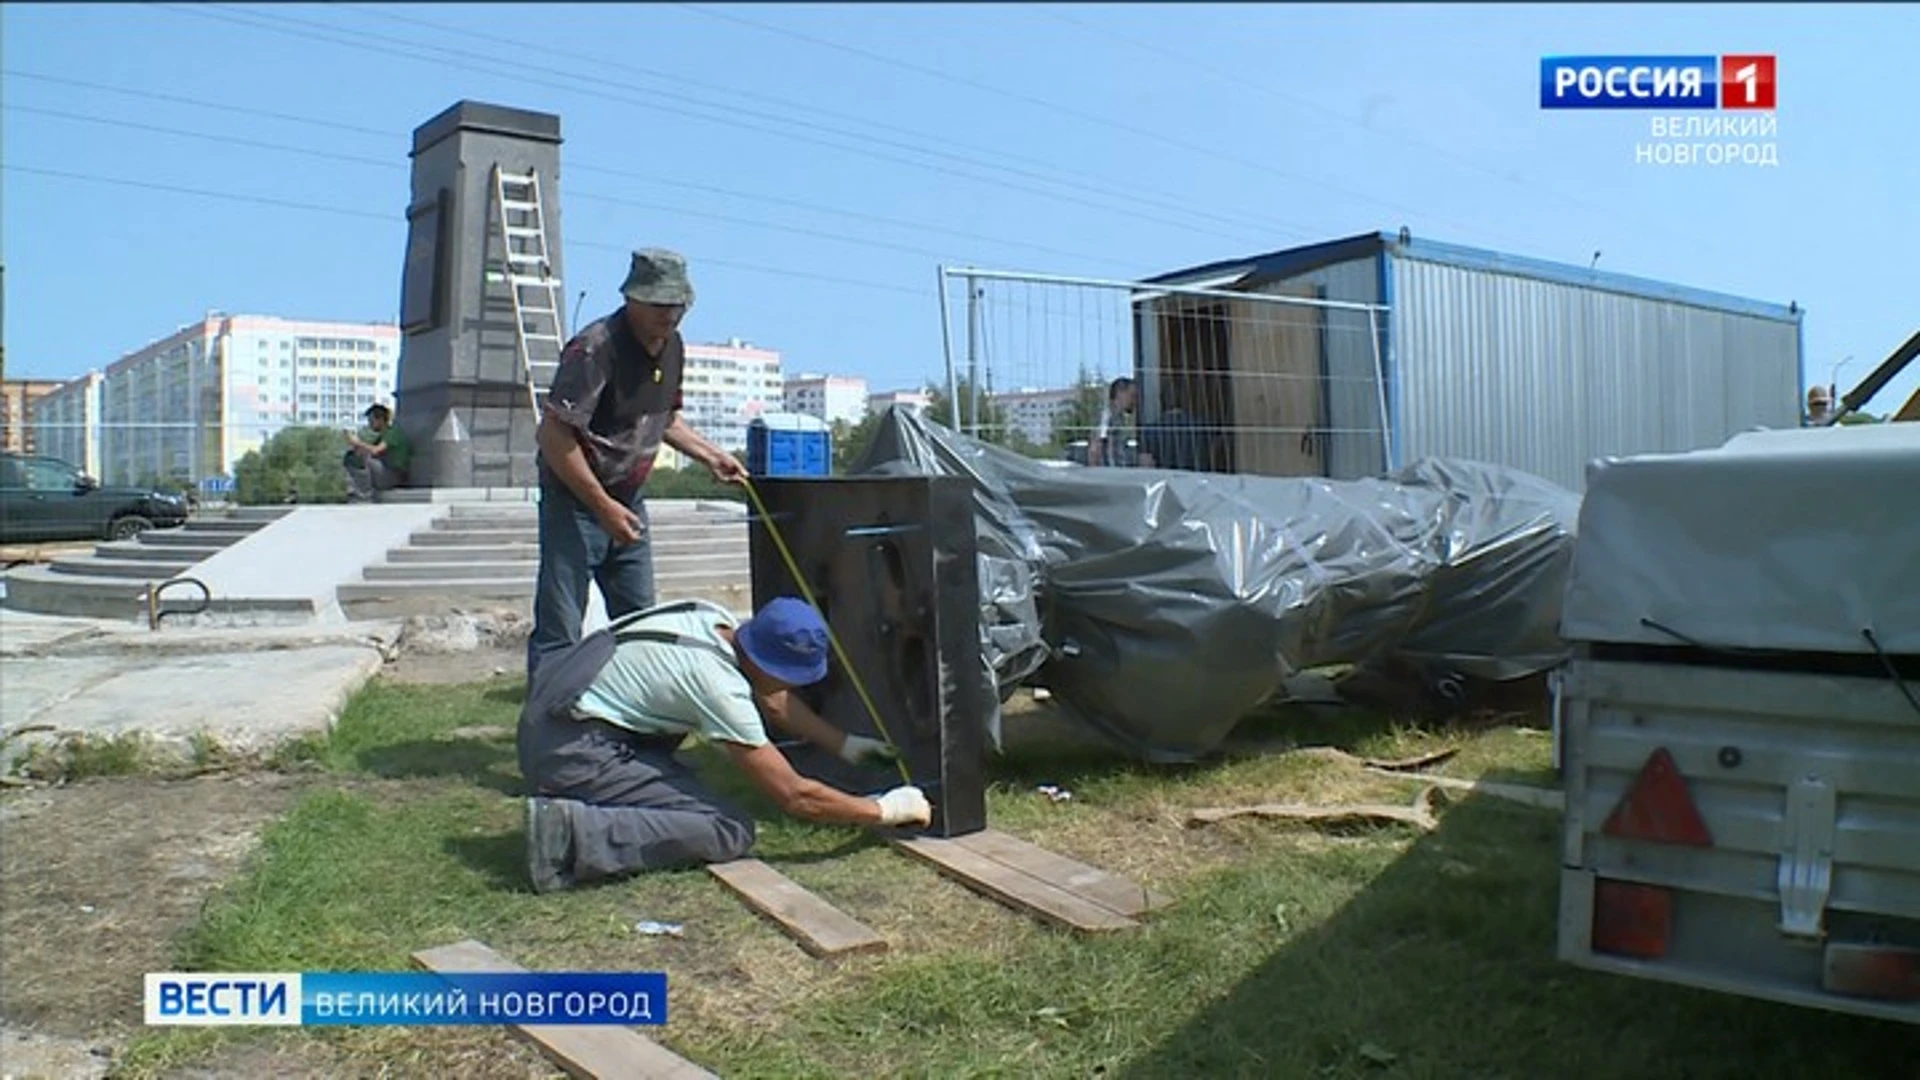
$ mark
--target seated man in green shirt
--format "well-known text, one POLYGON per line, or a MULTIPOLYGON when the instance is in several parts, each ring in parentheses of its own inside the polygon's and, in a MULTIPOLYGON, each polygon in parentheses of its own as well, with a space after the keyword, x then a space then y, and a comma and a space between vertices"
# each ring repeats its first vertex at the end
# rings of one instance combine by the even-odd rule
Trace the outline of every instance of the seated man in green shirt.
POLYGON ((365 439, 353 432, 344 433, 350 448, 342 458, 347 477, 349 502, 374 501, 378 492, 406 486, 413 448, 403 431, 391 425, 391 412, 385 405, 375 403, 364 412, 370 435, 365 439))
POLYGON ((697 734, 725 750, 732 764, 785 813, 813 822, 858 825, 928 824, 931 809, 922 791, 907 785, 867 799, 799 775, 767 735, 768 724, 855 763, 887 752, 880 741, 842 732, 819 717, 791 691, 826 678, 829 638, 818 612, 798 599, 782 596, 744 622, 705 601, 683 601, 636 612, 543 660, 529 689, 518 727, 519 765, 529 788, 527 833, 529 872, 535 892, 554 892, 580 883, 655 869, 729 861, 744 856, 754 841, 754 821, 710 792, 674 754, 687 735, 697 734))

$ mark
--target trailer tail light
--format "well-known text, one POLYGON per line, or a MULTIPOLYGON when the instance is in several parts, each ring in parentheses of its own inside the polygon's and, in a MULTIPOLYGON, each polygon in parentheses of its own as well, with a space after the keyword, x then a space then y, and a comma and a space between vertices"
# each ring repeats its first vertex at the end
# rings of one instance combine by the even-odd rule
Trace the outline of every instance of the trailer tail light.
MULTIPOLYGON (((1617 838, 1698 847, 1712 847, 1710 834, 1670 753, 1663 747, 1652 752, 1627 792, 1603 824, 1602 834, 1617 838)), ((1645 959, 1659 959, 1667 952, 1672 922, 1672 892, 1663 887, 1603 879, 1596 879, 1591 944, 1596 951, 1645 959)))
POLYGON ((1596 951, 1645 959, 1658 959, 1666 954, 1672 919, 1672 895, 1667 888, 1597 878, 1595 882, 1591 945, 1596 951))
POLYGON ((1847 996, 1888 1000, 1920 1001, 1920 949, 1895 946, 1852 943, 1831 943, 1824 949, 1823 986, 1828 992, 1847 996))

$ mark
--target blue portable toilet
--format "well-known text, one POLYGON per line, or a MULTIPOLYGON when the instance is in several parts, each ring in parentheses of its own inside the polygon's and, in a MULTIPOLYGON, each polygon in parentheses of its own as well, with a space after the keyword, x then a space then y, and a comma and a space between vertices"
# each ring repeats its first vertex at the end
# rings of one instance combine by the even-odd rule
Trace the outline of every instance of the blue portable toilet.
POLYGON ((824 420, 807 414, 783 412, 765 414, 750 423, 747 432, 747 468, 755 476, 830 476, 832 468, 831 428, 824 420))

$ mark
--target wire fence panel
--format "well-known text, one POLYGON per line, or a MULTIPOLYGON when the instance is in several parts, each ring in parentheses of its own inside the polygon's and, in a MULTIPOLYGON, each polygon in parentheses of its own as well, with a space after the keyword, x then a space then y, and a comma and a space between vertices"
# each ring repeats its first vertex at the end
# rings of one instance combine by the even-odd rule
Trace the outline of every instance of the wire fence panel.
POLYGON ((967 269, 942 269, 941 298, 947 357, 947 394, 960 400, 961 431, 1028 452, 1084 460, 1117 379, 1132 379, 1136 400, 1132 414, 1115 417, 1108 463, 1286 476, 1315 475, 1343 478, 1378 474, 1391 459, 1379 335, 1381 307, 1324 300, 1312 286, 1267 287, 1267 291, 1230 291, 967 269))

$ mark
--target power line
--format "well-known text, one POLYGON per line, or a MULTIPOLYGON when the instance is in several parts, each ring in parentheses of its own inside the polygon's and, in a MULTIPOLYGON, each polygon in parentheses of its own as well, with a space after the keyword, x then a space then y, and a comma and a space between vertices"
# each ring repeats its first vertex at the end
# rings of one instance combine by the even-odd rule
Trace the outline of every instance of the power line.
MULTIPOLYGON (((379 221, 390 226, 402 223, 393 215, 345 207, 331 206, 236 192, 220 191, 140 180, 42 168, 8 161, 0 164, 0 170, 38 176, 192 196, 223 201, 253 204, 379 221)), ((701 263, 790 278, 808 279, 925 298, 927 291, 899 285, 726 259, 698 254, 696 259, 701 263)), ((628 253, 632 246, 579 239, 567 239, 566 244, 587 248, 628 253)))
MULTIPOLYGON (((662 204, 574 189, 567 198, 650 210, 673 215, 711 220, 941 260, 952 258, 952 253, 798 226, 662 204)), ((252 148, 289 153, 315 159, 335 160, 382 168, 400 169, 407 167, 401 162, 347 155, 263 141, 75 113, 9 104, 0 107, 0 111, 28 113, 252 148)))
MULTIPOLYGON (((956 84, 1169 145, 1187 152, 1200 154, 1258 172, 1315 186, 1341 196, 1471 229, 1463 223, 1447 221, 1426 212, 1299 173, 1284 170, 1212 147, 1045 99, 985 83, 956 74, 734 14, 712 10, 693 4, 682 3, 673 5, 712 18, 729 21, 932 78, 956 84)), ((1301 235, 1312 236, 1316 233, 1309 229, 1301 235)), ((1479 230, 1501 236, 1497 230, 1479 230)))
MULTIPOLYGON (((1256 91, 1301 108, 1316 112, 1368 133, 1406 143, 1511 185, 1545 193, 1570 205, 1609 214, 1618 214, 1619 210, 1599 206, 1540 183, 1526 181, 1441 145, 1407 134, 1388 132, 1373 128, 1362 120, 1315 101, 1294 95, 1236 72, 1230 74, 1217 65, 1209 64, 1160 44, 1147 41, 1037 5, 1031 5, 1027 10, 1154 55, 1180 63, 1204 73, 1223 84, 1256 91)), ((1704 251, 1714 250, 1710 244, 1696 239, 1696 244, 1704 251)), ((1662 228, 1662 236, 1670 234, 1662 228)))
MULTIPOLYGON (((766 102, 796 113, 824 116, 912 138, 922 136, 918 130, 815 106, 799 106, 786 99, 708 83, 677 74, 640 67, 624 58, 617 62, 581 55, 577 51, 548 48, 511 38, 393 13, 376 6, 341 4, 367 15, 433 30, 511 46, 516 49, 559 56, 576 63, 583 60, 608 69, 655 78, 677 86, 692 86, 753 101, 766 102)), ((947 138, 945 146, 966 149, 977 155, 990 155, 988 161, 915 146, 908 149, 967 163, 982 164, 1016 175, 1051 183, 1066 184, 1174 212, 1195 214, 1191 201, 1174 194, 1153 189, 1127 190, 1108 186, 1089 174, 1072 171, 1041 160, 947 138), (1063 181, 1026 170, 995 164, 992 158, 1031 165, 1074 180, 1063 181), (1141 191, 1173 201, 1144 198, 1141 191)), ((1244 216, 1237 218, 1206 215, 1230 224, 1258 224, 1260 219, 1244 216)), ((667 94, 680 100, 699 101, 682 94, 667 94)), ((886 145, 904 145, 890 140, 886 145)), ((859 133, 842 133, 864 138, 859 133)))
MULTIPOLYGON (((752 201, 809 210, 815 212, 986 243, 1023 248, 1097 264, 1103 261, 1100 257, 1023 240, 995 237, 941 226, 849 210, 789 198, 744 192, 707 184, 679 181, 605 166, 569 161, 563 167, 578 172, 587 172, 752 201)), ((143 90, 50 76, 34 72, 8 71, 4 74, 140 98, 156 97, 180 104, 342 130, 404 141, 406 132, 386 131, 322 119, 224 104, 176 95, 153 95, 143 90)), ((383 167, 405 168, 398 160, 373 159, 169 127, 27 106, 7 105, 0 108, 171 135, 233 143, 383 167)))
MULTIPOLYGON (((877 151, 867 146, 834 142, 740 120, 741 110, 733 106, 707 106, 720 111, 717 116, 612 93, 597 87, 614 84, 650 96, 687 98, 602 79, 590 79, 567 71, 530 65, 525 61, 362 33, 351 39, 330 35, 331 27, 275 14, 248 12, 245 16, 163 4, 148 5, 196 17, 464 70, 502 75, 495 69, 379 45, 364 38, 398 41, 414 49, 427 49, 476 58, 493 65, 512 64, 513 78, 518 84, 542 86, 564 92, 628 104, 644 104, 660 111, 835 149, 1018 191, 1083 209, 1091 206, 1128 215, 1130 221, 1151 221, 1187 232, 1200 232, 1244 243, 1244 235, 1149 214, 1132 208, 1096 203, 1081 195, 1071 195, 877 151), (530 73, 543 71, 595 84, 585 87, 538 78, 530 73), (280 26, 273 22, 320 27, 321 33, 280 26)), ((859 133, 834 132, 863 143, 895 146, 930 157, 951 159, 1005 172, 1007 167, 975 162, 960 155, 916 147, 859 133)), ((1221 221, 1245 229, 1247 219, 1236 219, 1186 205, 1177 210, 1193 218, 1221 221)), ((773 118, 777 123, 833 132, 823 125, 783 118, 773 118)), ((1077 186, 1058 181, 1045 181, 1063 187, 1077 186)))

